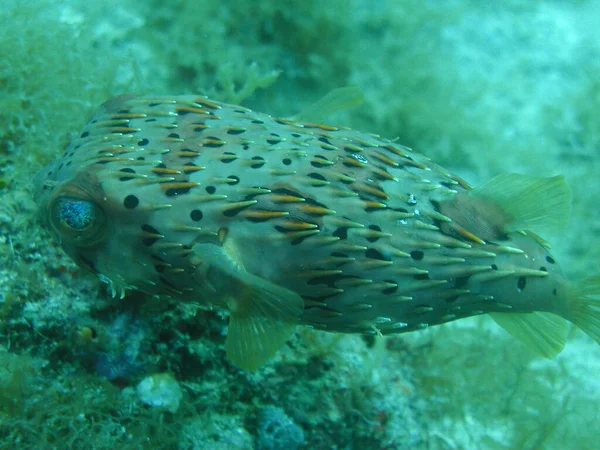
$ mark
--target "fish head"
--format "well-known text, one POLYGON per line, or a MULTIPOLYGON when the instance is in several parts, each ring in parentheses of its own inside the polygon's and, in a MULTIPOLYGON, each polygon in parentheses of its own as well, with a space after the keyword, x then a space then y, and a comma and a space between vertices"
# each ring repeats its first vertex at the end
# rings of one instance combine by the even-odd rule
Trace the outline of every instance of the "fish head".
POLYGON ((139 216, 139 211, 133 212, 127 208, 127 203, 111 188, 110 177, 104 176, 98 165, 76 161, 77 157, 71 152, 45 167, 34 179, 34 190, 41 223, 52 233, 67 255, 79 265, 97 274, 101 280, 109 284, 113 295, 124 295, 125 290, 151 284, 152 278, 145 262, 148 257, 143 248, 136 244, 139 240, 131 237, 140 234, 139 222, 144 219, 139 216))

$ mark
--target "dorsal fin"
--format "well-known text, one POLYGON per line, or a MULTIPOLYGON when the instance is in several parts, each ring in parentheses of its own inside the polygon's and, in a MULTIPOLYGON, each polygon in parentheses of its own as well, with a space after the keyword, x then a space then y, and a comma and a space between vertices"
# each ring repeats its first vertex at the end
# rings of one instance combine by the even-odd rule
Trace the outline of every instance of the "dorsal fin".
POLYGON ((349 86, 332 90, 327 94, 316 102, 310 105, 295 115, 290 118, 290 120, 302 122, 312 122, 317 123, 321 122, 330 115, 341 110, 360 105, 363 100, 363 95, 360 88, 353 86, 349 86))

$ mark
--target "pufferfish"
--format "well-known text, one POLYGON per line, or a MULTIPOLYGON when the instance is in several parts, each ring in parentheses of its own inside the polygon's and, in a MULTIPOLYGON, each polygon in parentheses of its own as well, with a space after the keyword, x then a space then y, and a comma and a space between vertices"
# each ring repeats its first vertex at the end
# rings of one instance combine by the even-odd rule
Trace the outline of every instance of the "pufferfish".
MULTIPOLYGON (((123 95, 104 103, 60 157, 36 176, 37 198, 42 219, 74 261, 94 272, 120 296, 132 289, 179 300, 226 308, 230 316, 225 347, 229 359, 243 369, 257 369, 284 344, 299 324, 334 332, 374 334, 402 333, 486 313, 539 354, 551 358, 565 346, 568 319, 600 343, 600 276, 574 284, 567 282, 546 241, 534 233, 564 224, 569 215, 570 194, 563 177, 540 178, 513 174, 501 175, 476 188, 417 153, 386 138, 305 119, 310 112, 290 118, 278 118, 197 95, 167 96, 123 95)), ((317 116, 344 103, 345 90, 317 104, 311 112, 317 116)))

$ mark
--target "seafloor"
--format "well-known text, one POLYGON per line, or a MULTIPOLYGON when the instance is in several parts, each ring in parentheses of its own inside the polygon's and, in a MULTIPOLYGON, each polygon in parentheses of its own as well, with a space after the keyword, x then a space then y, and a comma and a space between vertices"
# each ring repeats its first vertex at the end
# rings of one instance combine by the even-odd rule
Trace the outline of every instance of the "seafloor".
POLYGON ((600 435, 600 346, 575 329, 565 351, 553 360, 541 360, 484 316, 387 339, 329 334, 302 329, 271 362, 256 372, 243 372, 226 361, 223 348, 226 320, 223 313, 132 294, 123 300, 112 299, 103 283, 75 266, 37 222, 35 205, 31 197, 32 176, 55 157, 101 102, 117 93, 202 93, 276 115, 292 115, 337 86, 356 85, 365 93, 363 105, 331 116, 327 121, 395 138, 475 184, 501 172, 566 176, 574 197, 569 228, 547 237, 570 279, 600 274, 600 216, 598 206, 600 155, 600 2, 437 0, 320 1, 242 0, 164 1, 3 0, 0 5, 0 449, 595 449, 600 435), (162 396, 143 388, 152 381, 165 383, 162 396))

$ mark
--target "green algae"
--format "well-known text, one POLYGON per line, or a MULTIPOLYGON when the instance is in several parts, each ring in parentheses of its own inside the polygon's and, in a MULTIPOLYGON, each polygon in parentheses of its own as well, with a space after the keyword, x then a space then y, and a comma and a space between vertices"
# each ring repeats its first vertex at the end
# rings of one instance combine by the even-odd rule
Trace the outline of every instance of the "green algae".
POLYGON ((342 112, 327 120, 399 139, 474 182, 506 170, 545 176, 564 172, 575 196, 570 232, 551 239, 570 276, 591 275, 600 271, 600 246, 594 236, 600 228, 595 198, 599 171, 600 89, 596 77, 599 51, 590 26, 600 7, 596 0, 568 4, 507 2, 490 7, 475 1, 401 1, 392 7, 385 3, 303 2, 283 8, 277 0, 257 2, 190 1, 129 3, 128 2, 6 1, 0 9, 0 175, 6 184, 0 190, 0 424, 0 448, 113 448, 248 448, 257 434, 260 410, 272 404, 282 408, 306 432, 306 448, 465 448, 532 449, 593 448, 600 419, 597 413, 599 348, 578 332, 558 359, 542 362, 482 317, 418 333, 379 340, 302 331, 263 370, 243 374, 226 362, 222 346, 225 320, 217 313, 135 295, 122 302, 111 300, 96 279, 73 265, 38 226, 28 190, 34 171, 57 155, 90 113, 109 96, 128 91, 167 93, 200 92, 285 117, 303 109, 333 88, 357 84, 365 93, 362 107, 342 112), (142 369, 129 378, 109 382, 96 371, 95 352, 114 352, 115 330, 109 325, 124 314, 131 314, 148 327, 148 342, 138 356, 142 369), (185 390, 178 413, 158 412, 141 404, 132 390, 144 373, 172 372, 185 390), (226 441, 226 432, 239 428, 238 440, 226 441))

